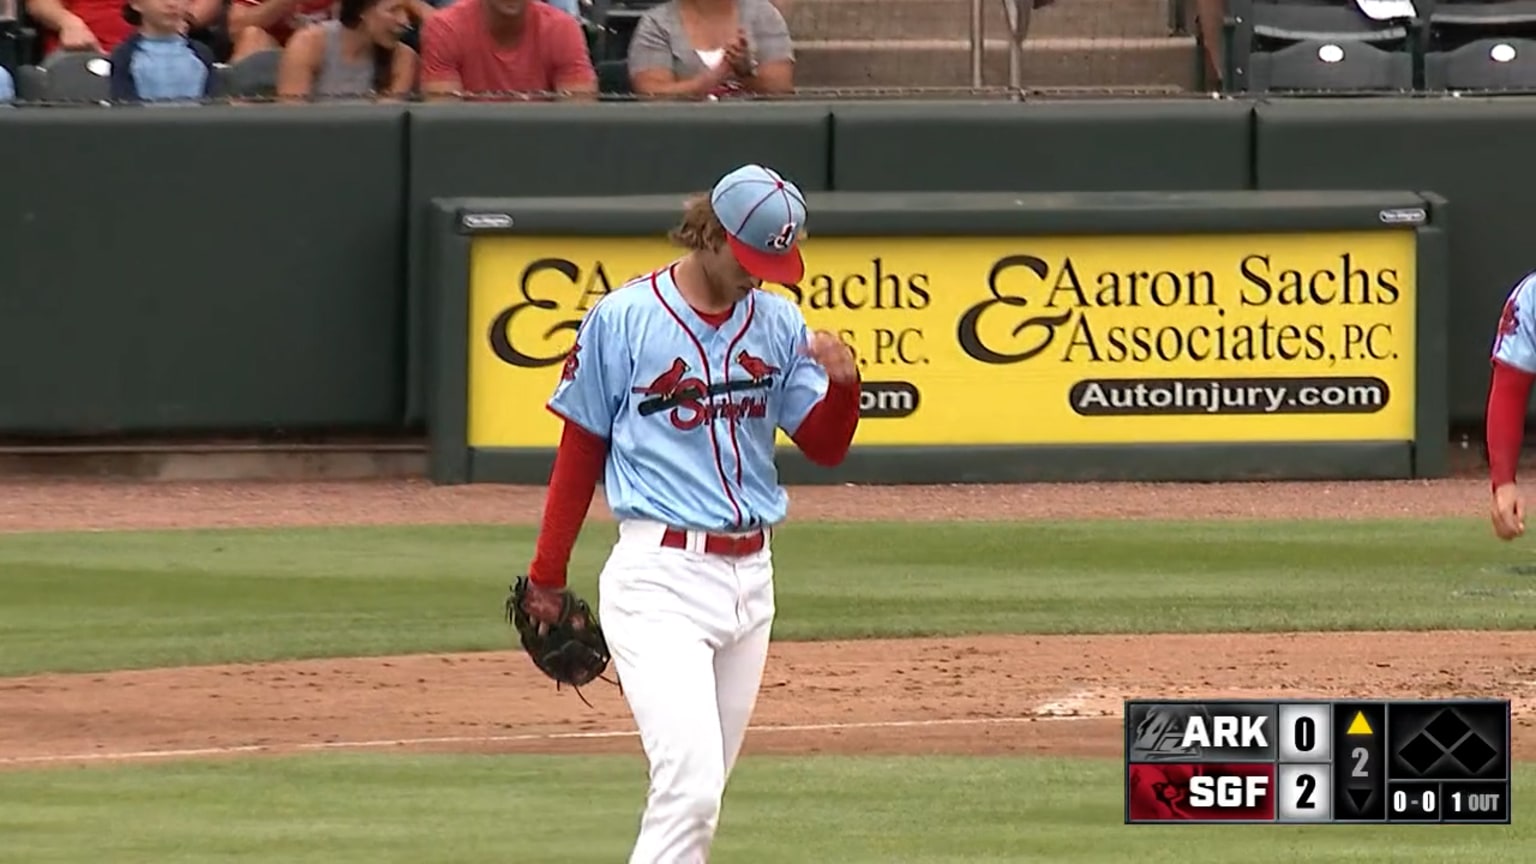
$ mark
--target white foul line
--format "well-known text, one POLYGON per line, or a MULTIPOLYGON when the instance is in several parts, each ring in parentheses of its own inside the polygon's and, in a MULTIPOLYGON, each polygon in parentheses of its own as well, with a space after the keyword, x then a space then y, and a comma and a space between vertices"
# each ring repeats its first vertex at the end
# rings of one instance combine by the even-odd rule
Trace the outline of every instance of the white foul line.
MULTIPOLYGON (((639 732, 632 730, 549 733, 529 733, 513 735, 425 737, 352 741, 317 742, 292 745, 244 745, 200 748, 0 757, 0 764, 43 764, 69 762, 114 761, 225 755, 271 751, 311 751, 341 749, 360 749, 449 744, 477 744, 572 740, 616 739, 637 737, 639 732)), ((1041 722, 1075 721, 1112 718, 1082 715, 1063 716, 1029 715, 1009 717, 885 721, 759 726, 749 726, 750 733, 800 732, 935 727, 973 725, 1002 725, 1041 722)))

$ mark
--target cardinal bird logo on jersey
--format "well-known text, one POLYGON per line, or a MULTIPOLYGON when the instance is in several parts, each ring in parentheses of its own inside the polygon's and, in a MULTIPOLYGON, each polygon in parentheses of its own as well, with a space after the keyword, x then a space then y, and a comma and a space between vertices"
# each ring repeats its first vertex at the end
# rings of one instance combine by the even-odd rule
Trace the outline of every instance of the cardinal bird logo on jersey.
POLYGON ((770 365, 760 358, 754 356, 745 351, 740 351, 736 357, 736 361, 752 378, 754 382, 763 382, 773 374, 779 371, 778 367, 770 365))
POLYGON ((768 416, 766 396, 761 395, 732 398, 732 394, 766 388, 768 379, 778 369, 745 351, 737 355, 737 362, 752 376, 751 380, 719 381, 710 384, 690 374, 692 370, 688 363, 680 357, 674 359, 666 370, 644 386, 631 387, 632 393, 644 397, 635 408, 641 417, 648 417, 665 411, 672 426, 681 431, 689 431, 719 420, 735 423, 768 416))
POLYGON ((657 377, 649 384, 643 387, 633 387, 632 392, 637 394, 665 398, 677 396, 684 380, 684 375, 691 369, 681 357, 675 358, 668 370, 657 377))
POLYGON ((564 361, 561 372, 561 379, 567 381, 574 380, 580 364, 579 363, 578 353, 581 347, 577 342, 571 348, 564 361))

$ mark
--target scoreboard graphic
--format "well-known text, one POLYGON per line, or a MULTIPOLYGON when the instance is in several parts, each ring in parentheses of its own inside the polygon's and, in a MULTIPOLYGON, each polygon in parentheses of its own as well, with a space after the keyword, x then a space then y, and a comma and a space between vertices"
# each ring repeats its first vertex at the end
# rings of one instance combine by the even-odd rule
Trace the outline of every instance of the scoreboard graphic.
POLYGON ((1511 706, 1508 700, 1391 701, 1164 701, 1125 702, 1126 823, 1293 823, 1297 824, 1440 823, 1510 824, 1511 706))

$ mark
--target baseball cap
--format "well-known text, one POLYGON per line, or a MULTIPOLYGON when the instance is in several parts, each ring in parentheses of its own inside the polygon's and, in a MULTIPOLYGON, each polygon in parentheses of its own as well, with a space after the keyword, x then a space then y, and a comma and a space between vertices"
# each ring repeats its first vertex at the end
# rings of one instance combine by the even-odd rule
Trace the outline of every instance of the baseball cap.
POLYGON ((798 283, 804 276, 804 264, 798 244, 798 234, 804 227, 807 213, 803 195, 797 187, 772 170, 756 164, 748 164, 734 170, 720 179, 711 193, 711 204, 715 214, 725 229, 734 257, 748 273, 767 282, 789 285, 798 283))

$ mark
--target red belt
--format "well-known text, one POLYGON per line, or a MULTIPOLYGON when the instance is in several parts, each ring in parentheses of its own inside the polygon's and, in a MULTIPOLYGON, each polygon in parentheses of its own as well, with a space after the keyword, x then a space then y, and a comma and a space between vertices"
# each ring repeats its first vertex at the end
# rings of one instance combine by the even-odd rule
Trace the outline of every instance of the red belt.
MULTIPOLYGON (((765 545, 766 533, 760 530, 751 534, 740 536, 706 534, 703 551, 708 554, 730 557, 742 557, 761 551, 765 545)), ((668 528, 662 536, 661 545, 668 548, 688 549, 688 535, 686 531, 676 528, 668 528)))

